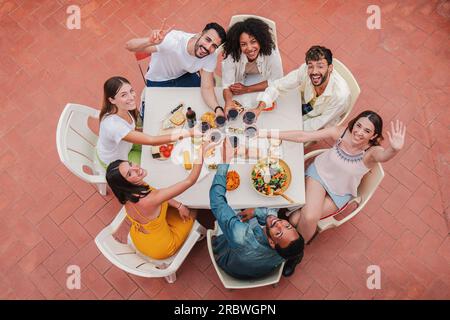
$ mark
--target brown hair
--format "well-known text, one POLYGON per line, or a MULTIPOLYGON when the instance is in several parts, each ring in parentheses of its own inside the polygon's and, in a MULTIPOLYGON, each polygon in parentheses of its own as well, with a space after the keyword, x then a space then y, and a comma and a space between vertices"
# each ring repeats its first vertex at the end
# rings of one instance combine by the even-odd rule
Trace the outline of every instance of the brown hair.
MULTIPOLYGON (((118 110, 117 106, 116 106, 110 102, 109 98, 114 98, 118 92, 125 83, 131 85, 129 81, 125 78, 120 76, 115 76, 110 78, 104 83, 103 90, 103 102, 101 111, 99 117, 99 121, 101 121, 105 115, 110 114, 117 114, 118 110)), ((136 122, 138 118, 139 113, 136 107, 136 109, 130 111, 130 113, 136 122)))
POLYGON ((322 59, 326 59, 329 66, 330 65, 332 64, 332 54, 331 50, 323 46, 321 46, 315 45, 317 46, 313 46, 306 52, 305 57, 305 62, 307 63, 310 61, 318 61, 322 59))
POLYGON ((369 142, 372 146, 376 146, 380 145, 380 142, 385 139, 384 138, 382 134, 383 122, 382 118, 376 112, 368 110, 362 112, 354 118, 348 123, 348 127, 347 127, 350 132, 352 132, 354 126, 357 120, 361 118, 368 118, 370 122, 371 121, 374 126, 374 132, 377 136, 373 139, 372 138, 369 142))

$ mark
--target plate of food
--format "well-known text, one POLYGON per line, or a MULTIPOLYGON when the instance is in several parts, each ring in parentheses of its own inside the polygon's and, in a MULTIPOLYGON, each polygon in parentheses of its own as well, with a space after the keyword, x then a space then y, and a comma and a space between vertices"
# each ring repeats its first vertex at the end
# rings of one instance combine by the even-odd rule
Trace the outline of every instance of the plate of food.
POLYGON ((291 181, 291 172, 287 163, 280 159, 272 158, 265 158, 257 162, 251 171, 251 182, 254 189, 259 193, 265 196, 274 196, 283 195, 289 186, 291 181))
POLYGON ((215 117, 215 113, 213 112, 205 112, 201 117, 201 122, 207 122, 210 126, 212 128, 216 128, 215 117))
POLYGON ((236 171, 232 170, 228 172, 226 178, 226 189, 227 191, 231 191, 236 189, 239 187, 240 183, 240 177, 238 173, 236 171))
POLYGON ((179 128, 183 127, 186 120, 186 117, 184 111, 184 106, 183 104, 179 104, 178 106, 171 111, 163 121, 162 126, 162 130, 175 128, 179 128))
MULTIPOLYGON (((193 145, 190 138, 185 138, 175 145, 172 151, 172 155, 171 160, 177 165, 182 165, 187 173, 192 169, 192 165, 194 160, 195 153, 200 152, 197 146, 193 145)), ((221 154, 220 147, 216 145, 216 148, 211 149, 206 152, 204 162, 198 181, 199 181, 209 174, 210 170, 217 169, 217 165, 221 162, 221 154)))
POLYGON ((155 159, 162 160, 166 160, 170 158, 174 147, 174 143, 168 143, 170 144, 166 144, 158 146, 153 146, 151 147, 152 157, 155 159))

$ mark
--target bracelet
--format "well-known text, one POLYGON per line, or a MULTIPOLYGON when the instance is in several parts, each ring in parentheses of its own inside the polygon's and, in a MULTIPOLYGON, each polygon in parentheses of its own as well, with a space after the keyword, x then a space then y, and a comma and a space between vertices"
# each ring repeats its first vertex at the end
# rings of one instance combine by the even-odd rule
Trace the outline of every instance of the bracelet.
POLYGON ((223 113, 224 111, 223 107, 219 106, 216 106, 214 110, 214 112, 215 114, 217 110, 219 107, 222 111, 223 113))
POLYGON ((177 210, 181 208, 182 204, 181 201, 177 208, 177 210))

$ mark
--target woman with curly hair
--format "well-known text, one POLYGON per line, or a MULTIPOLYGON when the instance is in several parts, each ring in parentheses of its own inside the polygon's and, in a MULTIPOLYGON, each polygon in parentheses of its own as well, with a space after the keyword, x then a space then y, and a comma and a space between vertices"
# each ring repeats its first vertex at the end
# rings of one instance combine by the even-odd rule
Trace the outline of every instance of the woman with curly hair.
POLYGON ((281 58, 276 46, 269 27, 266 23, 259 19, 253 18, 248 18, 232 25, 227 32, 227 40, 224 45, 224 59, 222 63, 222 69, 223 95, 225 102, 225 110, 236 107, 232 99, 233 95, 238 95, 253 92, 263 91, 268 87, 268 82, 283 77, 283 72, 281 58), (257 83, 250 83, 246 80, 248 75, 255 75, 258 79, 257 83))

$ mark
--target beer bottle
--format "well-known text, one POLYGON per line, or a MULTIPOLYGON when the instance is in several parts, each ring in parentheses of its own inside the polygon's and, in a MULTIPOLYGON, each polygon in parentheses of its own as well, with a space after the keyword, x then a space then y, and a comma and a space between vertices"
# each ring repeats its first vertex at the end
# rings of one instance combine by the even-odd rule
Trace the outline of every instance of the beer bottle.
POLYGON ((195 126, 196 122, 196 115, 194 111, 193 111, 191 107, 188 107, 187 110, 186 114, 187 122, 189 128, 193 128, 195 126))

